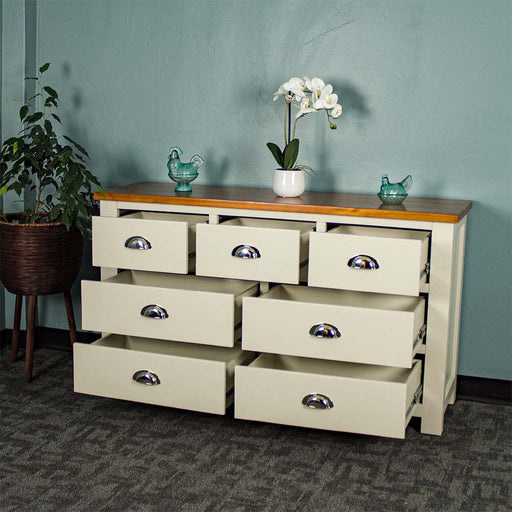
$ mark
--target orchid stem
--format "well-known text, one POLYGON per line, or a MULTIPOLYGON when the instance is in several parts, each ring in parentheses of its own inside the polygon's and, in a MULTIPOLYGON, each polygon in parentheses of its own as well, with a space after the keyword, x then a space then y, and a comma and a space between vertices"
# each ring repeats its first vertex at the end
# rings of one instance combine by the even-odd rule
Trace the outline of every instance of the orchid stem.
POLYGON ((285 107, 284 118, 284 127, 283 125, 284 131, 284 144, 286 147, 287 141, 287 134, 286 130, 287 122, 287 110, 285 107))
MULTIPOLYGON (((290 140, 291 130, 291 100, 288 104, 288 144, 290 143, 291 139, 290 140)), ((291 90, 290 93, 291 95, 291 90)))

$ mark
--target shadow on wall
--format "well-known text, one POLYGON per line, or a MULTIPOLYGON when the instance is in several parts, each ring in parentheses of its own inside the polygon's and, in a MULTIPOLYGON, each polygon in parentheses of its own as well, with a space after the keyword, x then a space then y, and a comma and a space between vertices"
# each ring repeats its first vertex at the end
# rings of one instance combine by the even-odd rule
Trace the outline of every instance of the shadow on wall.
MULTIPOLYGON (((81 107, 83 102, 81 92, 75 88, 71 95, 71 102, 75 110, 78 111, 81 107)), ((71 79, 71 65, 68 63, 64 63, 62 67, 63 76, 67 79, 71 79)))
POLYGON ((367 104, 366 96, 359 90, 357 86, 350 82, 346 81, 333 84, 334 91, 340 91, 339 98, 343 108, 343 116, 350 116, 350 117, 361 121, 371 116, 371 112, 367 104))
MULTIPOLYGON (((310 190, 332 191, 341 186, 338 176, 343 176, 345 169, 340 168, 340 164, 336 164, 336 170, 333 166, 333 162, 330 159, 332 143, 324 121, 316 124, 315 151, 315 157, 316 167, 322 171, 312 179, 310 190)), ((353 120, 361 126, 372 116, 366 97, 360 89, 353 83, 346 81, 337 82, 329 81, 327 82, 332 83, 334 92, 338 93, 339 101, 343 107, 343 114, 337 121, 333 121, 338 125, 338 130, 343 130, 342 125, 345 119, 353 120)))
POLYGON ((110 155, 103 153, 102 158, 105 169, 105 175, 101 177, 101 182, 104 189, 112 187, 125 185, 130 183, 150 181, 147 170, 139 161, 136 153, 128 148, 120 154, 110 155))
POLYGON ((200 171, 200 175, 203 175, 202 183, 208 183, 208 184, 221 186, 225 184, 226 178, 232 171, 232 161, 226 156, 219 156, 217 151, 213 148, 209 148, 206 152, 204 159, 205 163, 204 167, 200 171))

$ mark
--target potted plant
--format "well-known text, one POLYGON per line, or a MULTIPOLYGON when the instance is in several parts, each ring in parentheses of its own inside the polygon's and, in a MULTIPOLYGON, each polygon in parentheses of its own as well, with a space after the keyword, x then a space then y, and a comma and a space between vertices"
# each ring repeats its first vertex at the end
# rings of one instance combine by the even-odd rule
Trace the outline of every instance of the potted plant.
POLYGON ((294 77, 282 84, 274 95, 274 102, 283 95, 285 102, 284 129, 284 147, 282 151, 277 144, 270 142, 267 145, 279 166, 274 172, 273 187, 275 193, 282 197, 296 197, 301 195, 305 188, 304 171, 312 171, 311 167, 297 164, 299 149, 299 141, 295 136, 297 121, 304 116, 314 112, 325 111, 330 129, 337 129, 332 119, 337 119, 342 113, 342 107, 338 102, 338 95, 333 93, 333 88, 331 84, 326 84, 321 78, 305 79, 294 77), (297 109, 292 126, 292 106, 297 109))
POLYGON ((42 83, 42 75, 49 69, 49 62, 39 68, 39 77, 27 79, 36 80, 36 93, 30 101, 43 106, 40 110, 33 108, 33 104, 23 105, 18 112, 22 126, 18 134, 5 140, 0 148, 0 196, 11 190, 21 197, 26 191, 34 196, 33 204, 22 212, 0 215, 0 279, 7 290, 16 295, 15 323, 13 333, 12 359, 17 360, 17 338, 22 295, 29 296, 29 323, 27 331, 27 364, 33 343, 33 331, 36 296, 64 292, 73 342, 74 322, 69 291, 80 270, 82 251, 82 234, 86 232, 90 215, 97 211, 97 204, 93 198, 94 190, 102 192, 98 179, 87 170, 86 161, 88 154, 82 146, 67 136, 55 134, 54 123, 62 123, 55 111, 58 107, 59 97, 55 89, 42 83))

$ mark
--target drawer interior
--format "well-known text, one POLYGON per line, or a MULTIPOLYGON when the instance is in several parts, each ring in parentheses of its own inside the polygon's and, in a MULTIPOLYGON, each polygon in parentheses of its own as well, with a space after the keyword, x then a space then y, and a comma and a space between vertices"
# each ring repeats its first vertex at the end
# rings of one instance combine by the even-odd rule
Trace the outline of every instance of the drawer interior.
POLYGON ((225 221, 220 225, 232 226, 236 226, 254 228, 277 229, 285 229, 298 230, 302 233, 306 233, 312 230, 315 225, 314 223, 294 221, 286 221, 270 219, 260 219, 239 217, 241 218, 233 218, 225 221))
POLYGON ((360 236, 378 238, 385 238, 411 240, 425 240, 430 236, 430 232, 425 231, 391 228, 371 227, 352 225, 340 225, 328 231, 331 234, 340 234, 356 236, 360 236))
MULTIPOLYGON (((209 360, 228 363, 239 357, 242 353, 241 349, 237 346, 228 348, 178 342, 131 336, 127 336, 111 334, 92 343, 93 346, 114 348, 134 352, 141 352, 169 356, 209 360)), ((244 352, 244 354, 252 354, 249 352, 244 352)))
POLYGON ((255 282, 230 279, 226 279, 188 275, 170 274, 154 272, 132 271, 124 271, 104 281, 112 283, 154 287, 203 292, 222 293, 237 295, 244 293, 248 290, 257 286, 255 282))
POLYGON ((205 222, 208 220, 208 216, 204 215, 199 215, 181 214, 157 212, 145 211, 139 211, 126 214, 120 218, 127 219, 136 219, 158 221, 187 222, 191 227, 198 223, 205 222))
MULTIPOLYGON (((407 383, 412 370, 401 368, 339 362, 298 357, 267 354, 262 354, 254 361, 249 365, 250 367, 271 369, 310 374, 357 379, 372 381, 389 382, 401 384, 407 383)), ((415 361, 415 365, 422 363, 419 361, 415 361)))
POLYGON ((235 367, 241 365, 246 365, 255 359, 257 354, 253 352, 241 350, 239 343, 232 347, 221 347, 187 343, 130 336, 111 334, 91 344, 91 347, 105 347, 122 350, 125 353, 132 353, 134 357, 138 357, 136 353, 147 354, 152 354, 167 357, 167 356, 205 361, 205 363, 212 362, 225 364, 227 389, 231 389, 234 384, 234 375, 235 367))
POLYGON ((319 304, 334 305, 372 309, 412 312, 416 310, 418 303, 425 299, 419 297, 403 296, 364 292, 357 292, 344 290, 324 289, 310 287, 289 285, 280 285, 273 288, 268 292, 260 297, 263 299, 271 299, 319 304))

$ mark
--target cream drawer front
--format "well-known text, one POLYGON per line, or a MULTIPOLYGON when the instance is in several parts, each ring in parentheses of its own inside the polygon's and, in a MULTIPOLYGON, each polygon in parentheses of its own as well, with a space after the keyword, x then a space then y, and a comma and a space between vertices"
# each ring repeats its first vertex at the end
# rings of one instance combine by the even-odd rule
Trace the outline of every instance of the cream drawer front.
POLYGON ((197 226, 196 274, 200 275, 288 283, 298 283, 300 263, 307 259, 307 237, 314 224, 310 223, 243 218, 238 218, 217 225, 203 224, 197 226))
POLYGON ((74 344, 74 388, 75 392, 218 414, 224 414, 227 404, 226 395, 233 387, 233 376, 235 364, 244 364, 251 360, 254 356, 237 348, 227 349, 160 341, 156 340, 110 335, 90 345, 79 343, 74 344))
POLYGON ((221 346, 233 346, 235 339, 235 327, 241 322, 241 307, 242 297, 246 294, 253 295, 257 293, 258 285, 252 282, 133 271, 126 271, 102 282, 90 281, 82 281, 82 327, 87 330, 221 346))
POLYGON ((195 230, 196 224, 207 220, 207 216, 174 214, 151 212, 137 212, 119 218, 99 217, 93 217, 92 225, 93 239, 93 265, 102 267, 121 268, 179 273, 187 274, 189 268, 189 254, 195 250, 195 230))
POLYGON ((417 360, 411 370, 325 361, 265 354, 261 356, 248 366, 235 368, 235 418, 333 430, 400 438, 405 438, 405 430, 414 409, 415 397, 420 392, 421 372, 421 362, 417 360))
POLYGON ((428 259, 428 250, 429 232, 421 231, 380 228, 371 228, 347 225, 337 227, 326 233, 311 233, 310 244, 308 285, 312 286, 404 295, 419 295, 421 285, 426 279, 425 265, 428 259))
POLYGON ((244 297, 243 302, 243 348, 249 350, 315 358, 411 368, 416 353, 424 335, 425 301, 422 297, 415 297, 332 290, 289 285, 275 287, 261 297, 244 297))

